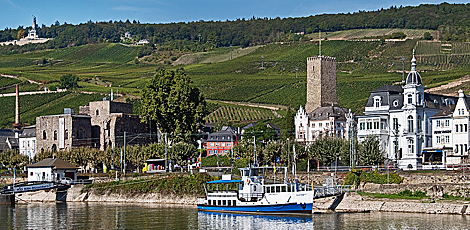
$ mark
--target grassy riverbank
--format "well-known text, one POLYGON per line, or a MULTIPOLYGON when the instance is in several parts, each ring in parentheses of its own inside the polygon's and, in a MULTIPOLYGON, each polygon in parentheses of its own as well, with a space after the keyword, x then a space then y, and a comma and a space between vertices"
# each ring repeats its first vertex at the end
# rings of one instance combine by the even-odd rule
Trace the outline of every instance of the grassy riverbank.
POLYGON ((115 194, 130 194, 134 195, 152 193, 170 194, 181 195, 204 195, 204 184, 209 181, 217 179, 217 178, 204 173, 197 173, 193 175, 180 174, 178 175, 158 175, 143 179, 120 181, 115 181, 104 183, 94 183, 88 185, 83 188, 82 192, 87 192, 94 191, 98 194, 112 193, 115 194))

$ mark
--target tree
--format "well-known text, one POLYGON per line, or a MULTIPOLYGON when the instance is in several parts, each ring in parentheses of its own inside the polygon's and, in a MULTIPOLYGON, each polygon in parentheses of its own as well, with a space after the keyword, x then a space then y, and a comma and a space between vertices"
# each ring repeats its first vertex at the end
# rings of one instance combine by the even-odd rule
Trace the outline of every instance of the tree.
POLYGON ((365 137, 365 140, 360 143, 357 149, 359 159, 359 164, 364 165, 375 165, 381 163, 383 163, 385 159, 384 155, 384 151, 381 149, 380 142, 378 137, 373 135, 372 135, 365 137))
POLYGON ((7 150, 0 153, 0 163, 5 166, 9 168, 13 168, 22 169, 25 164, 26 164, 27 160, 27 156, 23 155, 20 154, 18 150, 7 150))
POLYGON ((171 133, 175 142, 183 140, 190 140, 190 134, 197 132, 197 124, 203 121, 204 116, 207 114, 206 107, 206 102, 198 88, 193 85, 191 79, 182 71, 177 71, 160 69, 153 79, 146 85, 142 92, 141 103, 141 108, 140 112, 142 116, 142 121, 146 122, 150 119, 154 120, 157 124, 160 130, 164 133, 171 133))
POLYGON ((427 40, 432 40, 433 38, 430 33, 431 32, 425 32, 423 36, 424 39, 427 40))
POLYGON ((78 88, 78 77, 76 75, 68 74, 67 75, 63 75, 60 79, 60 87, 63 88, 78 88))
POLYGON ((264 143, 271 140, 277 139, 277 133, 275 129, 263 122, 258 122, 256 125, 245 130, 244 135, 244 136, 249 137, 255 136, 257 141, 264 143))
POLYGON ((322 163, 327 166, 331 164, 334 160, 335 161, 337 156, 341 157, 341 161, 347 165, 349 164, 349 143, 347 140, 333 137, 325 136, 326 137, 321 137, 315 140, 308 148, 309 157, 314 159, 317 161, 322 163))
POLYGON ((180 166, 188 164, 187 163, 188 158, 190 159, 195 158, 199 155, 195 146, 191 144, 180 142, 171 147, 168 152, 168 157, 170 160, 174 160, 176 164, 179 164, 180 166))
POLYGON ((26 31, 24 29, 20 29, 17 34, 17 39, 19 40, 25 36, 26 31))

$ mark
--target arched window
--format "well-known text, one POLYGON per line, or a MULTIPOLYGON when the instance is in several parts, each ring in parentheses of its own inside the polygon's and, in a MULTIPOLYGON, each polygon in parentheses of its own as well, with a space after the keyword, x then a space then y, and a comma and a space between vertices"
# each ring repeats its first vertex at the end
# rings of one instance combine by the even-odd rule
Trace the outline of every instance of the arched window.
POLYGON ((381 105, 381 103, 380 98, 375 98, 375 107, 380 107, 381 105))
POLYGON ((44 129, 43 131, 43 138, 44 140, 47 139, 46 131, 44 129))
POLYGON ((409 115, 407 119, 408 123, 408 132, 413 132, 413 116, 409 115))
POLYGON ((68 130, 65 130, 64 135, 64 139, 67 140, 68 138, 68 130))
POLYGON ((57 140, 57 131, 55 129, 54 134, 54 140, 57 140))
POLYGON ((99 110, 97 109, 95 113, 98 117, 99 114, 99 110))
POLYGON ((408 104, 412 104, 412 96, 410 93, 408 96, 408 104))

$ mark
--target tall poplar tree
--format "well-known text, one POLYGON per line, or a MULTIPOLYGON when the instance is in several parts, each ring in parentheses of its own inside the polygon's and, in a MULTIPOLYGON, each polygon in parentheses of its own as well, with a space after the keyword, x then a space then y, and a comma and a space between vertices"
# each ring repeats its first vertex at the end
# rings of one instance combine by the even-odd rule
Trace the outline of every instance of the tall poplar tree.
POLYGON ((172 134, 169 137, 175 141, 187 141, 191 139, 191 135, 197 132, 197 124, 203 122, 203 118, 207 114, 206 109, 206 102, 198 88, 194 86, 191 79, 182 71, 166 70, 160 69, 152 80, 148 83, 142 92, 140 113, 142 117, 142 121, 146 122, 150 119, 156 122, 161 132, 172 134))

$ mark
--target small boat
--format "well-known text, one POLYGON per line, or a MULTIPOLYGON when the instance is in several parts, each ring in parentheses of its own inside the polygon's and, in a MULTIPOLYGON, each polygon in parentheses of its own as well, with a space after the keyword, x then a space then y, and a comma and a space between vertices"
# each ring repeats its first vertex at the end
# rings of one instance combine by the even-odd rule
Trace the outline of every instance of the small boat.
POLYGON ((312 209, 314 192, 312 186, 295 182, 291 184, 287 182, 287 167, 278 167, 278 169, 284 169, 284 183, 279 183, 265 184, 265 180, 263 174, 267 171, 276 169, 269 167, 249 167, 249 168, 240 168, 241 180, 232 180, 231 175, 223 175, 221 180, 207 182, 208 187, 215 187, 218 189, 208 192, 206 188, 206 198, 199 198, 197 207, 199 211, 225 212, 240 213, 269 213, 278 214, 301 213, 311 213, 312 209), (218 186, 225 187, 225 190, 219 190, 218 186))

